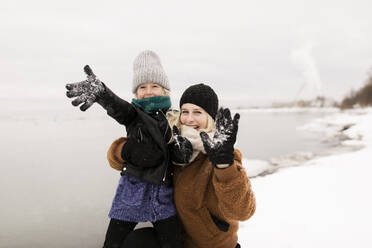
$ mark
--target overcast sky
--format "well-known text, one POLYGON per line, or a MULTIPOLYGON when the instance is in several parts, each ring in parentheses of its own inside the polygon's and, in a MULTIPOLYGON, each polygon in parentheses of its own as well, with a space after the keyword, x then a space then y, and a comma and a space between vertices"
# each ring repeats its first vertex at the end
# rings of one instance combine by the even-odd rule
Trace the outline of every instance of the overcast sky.
POLYGON ((83 66, 90 63, 97 76, 122 97, 131 97, 132 64, 135 57, 140 51, 150 49, 158 53, 171 82, 172 93, 177 96, 189 85, 202 82, 210 84, 223 99, 243 99, 252 104, 264 104, 274 101, 287 100, 321 94, 339 99, 352 88, 359 88, 367 78, 367 72, 372 66, 372 0, 356 0, 350 1, 310 0, 204 1, 138 1, 79 1, 75 0, 53 1, 1 1, 0 7, 0 55, 1 81, 0 97, 18 96, 47 97, 65 96, 64 84, 84 79, 83 66))

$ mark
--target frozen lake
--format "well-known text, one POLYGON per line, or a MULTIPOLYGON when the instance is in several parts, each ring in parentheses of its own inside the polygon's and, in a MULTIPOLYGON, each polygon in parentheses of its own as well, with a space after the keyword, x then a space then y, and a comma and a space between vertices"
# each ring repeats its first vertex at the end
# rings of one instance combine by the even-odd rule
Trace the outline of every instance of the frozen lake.
POLYGON ((244 157, 248 159, 256 159, 267 160, 274 157, 299 152, 311 152, 318 153, 328 148, 330 144, 320 142, 321 138, 318 134, 296 129, 316 118, 321 118, 327 115, 327 113, 321 112, 288 112, 284 111, 280 112, 272 111, 264 111, 240 110, 241 117, 239 125, 238 138, 236 147, 242 151, 244 157))
MULTIPOLYGON (((85 113, 71 106, 67 99, 59 100, 36 100, 32 102, 1 100, 0 123, 0 147, 1 151, 0 198, 1 205, 0 218, 0 247, 64 247, 101 247, 108 222, 107 215, 120 174, 109 167, 106 158, 107 149, 114 139, 125 135, 125 129, 109 118, 99 106, 94 106, 85 113)), ((246 159, 268 159, 275 156, 300 151, 310 151, 315 152, 325 149, 327 145, 320 143, 317 135, 297 130, 296 127, 301 126, 315 118, 324 117, 326 113, 314 112, 303 113, 293 112, 274 112, 240 111, 241 115, 237 145, 246 159)))

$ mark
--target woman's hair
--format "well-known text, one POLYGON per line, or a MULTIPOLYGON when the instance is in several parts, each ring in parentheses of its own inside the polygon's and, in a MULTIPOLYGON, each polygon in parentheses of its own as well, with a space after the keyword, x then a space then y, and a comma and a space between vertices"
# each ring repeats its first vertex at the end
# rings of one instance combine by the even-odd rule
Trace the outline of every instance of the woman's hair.
MULTIPOLYGON (((180 122, 181 112, 177 110, 171 109, 166 114, 166 116, 168 120, 169 125, 172 129, 175 125, 180 131, 182 123, 180 122)), ((216 127, 215 128, 215 123, 212 117, 206 112, 205 112, 207 115, 207 126, 205 129, 201 129, 198 131, 202 132, 211 133, 209 132, 215 131, 216 127)), ((169 143, 173 141, 173 131, 172 133, 172 137, 169 143)))
POLYGON ((207 127, 205 129, 201 129, 199 130, 207 133, 214 131, 215 131, 216 128, 215 123, 215 122, 212 117, 208 114, 207 115, 207 127))

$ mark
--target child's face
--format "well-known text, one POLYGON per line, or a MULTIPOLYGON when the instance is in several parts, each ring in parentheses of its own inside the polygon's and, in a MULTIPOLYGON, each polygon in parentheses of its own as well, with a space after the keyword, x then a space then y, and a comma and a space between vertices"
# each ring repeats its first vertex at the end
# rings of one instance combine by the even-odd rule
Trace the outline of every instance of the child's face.
POLYGON ((194 129, 198 130, 207 128, 208 122, 208 115, 206 111, 202 108, 196 105, 188 103, 181 105, 181 112, 180 119, 181 123, 187 126, 193 127, 194 129))
POLYGON ((163 88, 159 85, 155 83, 142 83, 137 89, 136 95, 137 99, 149 98, 150 97, 159 96, 164 95, 165 92, 163 88))

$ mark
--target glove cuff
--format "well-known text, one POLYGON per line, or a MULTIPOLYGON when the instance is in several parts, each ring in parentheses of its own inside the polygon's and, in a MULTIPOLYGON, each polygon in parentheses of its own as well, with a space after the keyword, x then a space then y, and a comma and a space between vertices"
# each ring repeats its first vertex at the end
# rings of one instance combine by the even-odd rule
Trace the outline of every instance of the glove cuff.
MULTIPOLYGON (((218 168, 217 165, 220 164, 228 164, 230 167, 233 163, 234 159, 234 154, 232 151, 231 153, 217 154, 219 155, 214 158, 210 158, 211 163, 217 168, 220 169, 225 169, 223 168, 218 168)), ((227 166, 226 168, 228 168, 227 166)))
POLYGON ((217 168, 215 169, 219 169, 222 170, 227 168, 233 165, 231 164, 218 164, 214 166, 217 168), (224 165, 224 167, 220 167, 219 165, 224 165))

